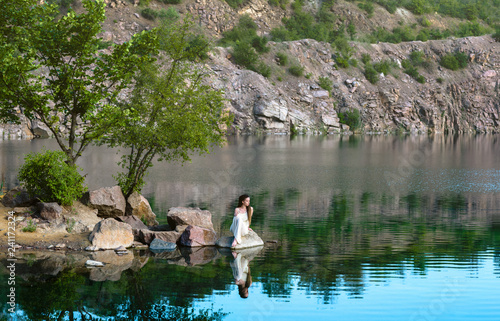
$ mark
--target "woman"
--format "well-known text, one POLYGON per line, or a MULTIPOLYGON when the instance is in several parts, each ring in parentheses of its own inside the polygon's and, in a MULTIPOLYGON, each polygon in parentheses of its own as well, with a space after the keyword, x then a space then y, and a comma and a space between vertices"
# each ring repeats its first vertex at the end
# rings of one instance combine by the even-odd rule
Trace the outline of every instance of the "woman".
POLYGON ((234 240, 231 247, 234 247, 238 244, 242 244, 242 236, 247 235, 249 230, 253 230, 248 226, 250 225, 253 212, 253 208, 249 206, 250 202, 250 197, 246 194, 244 194, 239 197, 238 202, 238 207, 235 209, 233 221, 230 230, 234 235, 234 240))

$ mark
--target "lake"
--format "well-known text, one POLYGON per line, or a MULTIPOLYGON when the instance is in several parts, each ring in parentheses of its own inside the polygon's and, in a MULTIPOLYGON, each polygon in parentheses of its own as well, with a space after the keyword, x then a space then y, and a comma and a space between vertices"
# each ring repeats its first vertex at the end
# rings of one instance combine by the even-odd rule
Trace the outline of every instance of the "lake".
MULTIPOLYGON (((190 164, 155 164, 149 175, 143 193, 150 202, 161 223, 165 223, 168 209, 174 206, 193 206, 209 210, 218 235, 228 235, 238 195, 248 193, 255 211, 251 226, 266 242, 263 248, 233 253, 210 248, 178 250, 174 253, 152 253, 144 249, 117 261, 116 270, 91 271, 80 264, 83 259, 78 253, 19 254, 17 296, 19 320, 370 320, 500 320, 500 141, 496 135, 336 136, 259 136, 230 137, 226 145, 205 156, 194 156, 190 164), (246 275, 246 284, 235 285, 235 276, 246 275)), ((93 146, 79 161, 90 189, 114 185, 113 174, 120 170, 117 151, 93 146)), ((17 184, 16 173, 26 152, 58 148, 54 140, 0 141, 0 172, 9 189, 17 184)), ((0 277, 3 298, 7 296, 7 263, 4 257, 0 277)), ((1 311, 6 315, 7 305, 0 301, 1 311)))

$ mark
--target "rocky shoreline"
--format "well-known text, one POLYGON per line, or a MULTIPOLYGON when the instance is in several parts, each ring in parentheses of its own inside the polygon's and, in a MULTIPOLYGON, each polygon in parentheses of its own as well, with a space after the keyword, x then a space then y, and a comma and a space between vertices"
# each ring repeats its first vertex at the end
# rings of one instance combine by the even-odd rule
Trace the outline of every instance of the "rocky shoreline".
MULTIPOLYGON (((208 211, 197 208, 175 207, 169 209, 167 216, 168 224, 159 225, 148 201, 140 194, 134 193, 126 200, 119 186, 113 186, 87 192, 80 201, 75 201, 72 206, 63 207, 55 203, 44 203, 32 197, 19 186, 11 190, 1 199, 0 214, 5 217, 0 226, 0 231, 4 231, 0 247, 9 247, 13 245, 8 240, 14 240, 16 249, 34 250, 43 249, 58 251, 83 251, 98 252, 104 250, 112 250, 118 253, 127 253, 128 249, 148 249, 160 252, 169 252, 181 248, 222 247, 231 248, 225 241, 227 237, 219 240, 212 223, 212 214, 208 211)), ((251 233, 246 238, 244 244, 238 248, 260 246, 265 244, 256 233, 251 233)))

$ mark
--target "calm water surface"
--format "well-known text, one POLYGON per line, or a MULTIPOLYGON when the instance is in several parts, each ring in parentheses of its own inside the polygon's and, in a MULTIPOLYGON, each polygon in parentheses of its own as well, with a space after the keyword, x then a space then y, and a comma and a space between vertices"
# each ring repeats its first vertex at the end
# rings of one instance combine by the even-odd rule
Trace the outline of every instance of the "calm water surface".
MULTIPOLYGON (((168 209, 173 206, 195 206, 212 211, 215 230, 221 235, 228 235, 237 196, 248 192, 255 211, 252 227, 267 242, 263 248, 237 254, 206 248, 196 250, 184 249, 171 253, 136 252, 134 257, 116 259, 116 267, 90 271, 82 266, 82 254, 54 255, 26 253, 20 255, 18 274, 18 319, 36 320, 63 319, 89 320, 94 319, 126 320, 137 319, 270 320, 500 320, 500 143, 497 136, 395 136, 261 137, 231 138, 227 145, 204 157, 196 157, 188 164, 156 164, 143 191, 161 222, 165 222, 168 209), (247 275, 248 297, 242 299, 234 279, 238 273, 247 275)), ((16 172, 26 152, 58 148, 53 140, 0 141, 0 172, 9 189, 17 184, 16 172)), ((112 174, 118 171, 116 150, 93 148, 79 160, 89 188, 114 185, 112 174)), ((7 272, 3 258, 2 295, 6 297, 7 272)), ((0 302, 3 312, 8 308, 0 302)))

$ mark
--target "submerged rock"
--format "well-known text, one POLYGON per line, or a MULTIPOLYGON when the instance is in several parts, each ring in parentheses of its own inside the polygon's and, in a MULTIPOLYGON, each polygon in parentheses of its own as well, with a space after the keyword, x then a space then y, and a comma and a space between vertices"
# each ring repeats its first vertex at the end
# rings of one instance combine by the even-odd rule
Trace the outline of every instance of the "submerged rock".
POLYGON ((229 248, 239 250, 237 249, 242 249, 255 247, 264 245, 264 243, 262 239, 252 230, 247 235, 243 236, 242 237, 242 242, 241 244, 237 244, 235 247, 231 247, 232 244, 235 237, 231 236, 226 237, 222 237, 216 242, 216 246, 224 248, 229 248))
POLYGON ((155 251, 161 251, 166 250, 171 251, 176 249, 177 247, 177 245, 175 243, 169 242, 164 241, 160 239, 155 239, 150 243, 149 248, 150 250, 155 251))

